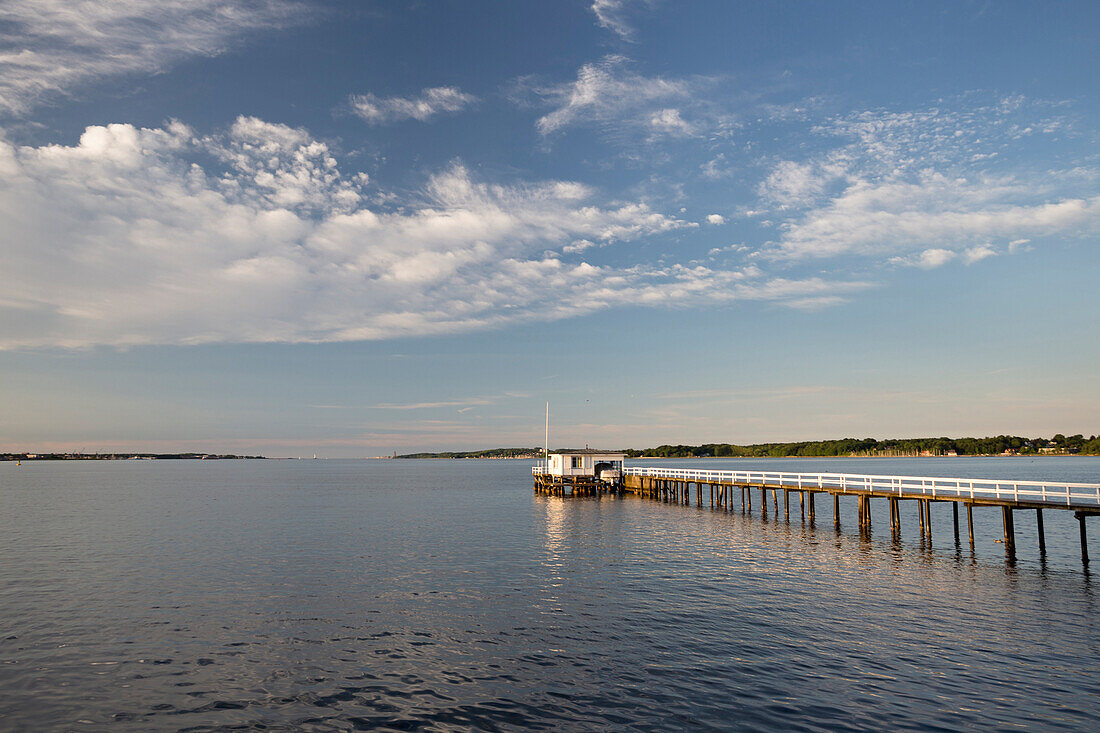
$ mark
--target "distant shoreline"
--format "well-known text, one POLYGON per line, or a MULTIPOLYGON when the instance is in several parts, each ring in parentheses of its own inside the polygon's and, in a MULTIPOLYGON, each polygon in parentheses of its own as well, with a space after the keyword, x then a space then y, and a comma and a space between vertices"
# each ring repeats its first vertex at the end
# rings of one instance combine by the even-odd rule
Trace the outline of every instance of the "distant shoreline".
POLYGON ((194 453, 128 453, 124 452, 88 454, 84 453, 44 453, 27 452, 23 453, 0 453, 0 461, 32 461, 55 460, 266 460, 268 457, 256 455, 251 456, 245 455, 194 453))

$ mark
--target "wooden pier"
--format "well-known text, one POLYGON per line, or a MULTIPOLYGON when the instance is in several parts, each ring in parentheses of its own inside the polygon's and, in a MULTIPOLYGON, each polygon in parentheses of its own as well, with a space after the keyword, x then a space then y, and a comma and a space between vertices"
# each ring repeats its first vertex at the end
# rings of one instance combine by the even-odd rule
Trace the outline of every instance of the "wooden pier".
POLYGON ((931 540, 933 528, 930 508, 933 502, 946 502, 952 505, 952 530, 956 543, 960 543, 960 506, 965 509, 967 541, 974 548, 973 510, 978 507, 1000 507, 1006 556, 1015 559, 1014 511, 1025 510, 1036 512, 1038 543, 1041 556, 1046 554, 1043 514, 1044 509, 1072 510, 1079 523, 1082 562, 1089 562, 1085 522, 1087 517, 1100 514, 1100 484, 823 473, 800 473, 710 470, 646 467, 625 467, 620 485, 595 484, 581 493, 546 491, 547 479, 536 466, 533 470, 537 491, 548 493, 564 496, 622 492, 660 501, 690 505, 694 494, 695 505, 727 510, 739 507, 744 514, 753 512, 753 494, 759 492, 758 510, 764 519, 770 510, 778 518, 780 510, 788 521, 793 510, 812 524, 817 521, 816 500, 820 494, 831 497, 832 521, 837 528, 840 524, 840 496, 852 496, 857 498, 857 523, 861 532, 871 530, 871 500, 882 499, 888 503, 891 534, 901 536, 901 502, 916 502, 920 537, 931 540), (792 493, 798 505, 792 509, 792 493))
POLYGON ((534 473, 535 482, 534 489, 536 493, 552 496, 566 497, 595 496, 601 493, 615 493, 621 489, 621 482, 610 483, 601 481, 593 476, 555 476, 545 472, 534 473))

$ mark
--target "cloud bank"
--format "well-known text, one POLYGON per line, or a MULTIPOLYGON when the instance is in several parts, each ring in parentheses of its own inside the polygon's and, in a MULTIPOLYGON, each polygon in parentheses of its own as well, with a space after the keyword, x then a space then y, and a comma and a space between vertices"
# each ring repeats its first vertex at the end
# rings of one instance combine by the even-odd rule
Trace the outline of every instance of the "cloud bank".
POLYGON ((593 265, 565 251, 578 240, 614 244, 695 226, 635 202, 600 203, 597 191, 576 182, 548 181, 502 185, 478 181, 459 162, 433 174, 419 190, 400 194, 394 208, 368 207, 365 175, 344 176, 328 146, 302 130, 243 116, 221 134, 200 136, 181 122, 150 130, 123 124, 87 127, 76 146, 19 147, 0 141, 0 243, 9 277, 0 299, 0 349, 108 345, 348 341, 449 333, 577 315, 615 306, 676 306, 761 298, 800 307, 822 307, 863 284, 768 278, 756 268, 719 269, 683 264, 593 265))
POLYGON ((906 112, 864 111, 828 120, 814 127, 814 132, 824 143, 816 154, 802 159, 779 158, 758 186, 760 210, 779 219, 781 235, 766 248, 775 258, 791 260, 845 256, 892 257, 891 262, 932 269, 957 258, 969 264, 1001 251, 1014 252, 1011 241, 1038 236, 1080 237, 1100 233, 1100 195, 1096 190, 1096 172, 1084 167, 1062 170, 1032 169, 1011 159, 1016 151, 1036 142, 1027 138, 1056 134, 1064 127, 1061 120, 1043 117, 1022 98, 1007 98, 996 104, 965 107, 960 111, 934 109, 906 112))

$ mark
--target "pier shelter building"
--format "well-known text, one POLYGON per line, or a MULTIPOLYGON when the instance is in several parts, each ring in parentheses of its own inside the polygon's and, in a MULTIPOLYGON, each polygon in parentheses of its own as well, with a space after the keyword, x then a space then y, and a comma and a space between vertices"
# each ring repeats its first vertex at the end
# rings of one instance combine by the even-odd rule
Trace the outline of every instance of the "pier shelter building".
POLYGON ((618 488, 621 483, 625 453, 586 449, 556 451, 548 455, 545 464, 536 468, 533 472, 536 479, 536 489, 552 495, 579 495, 594 494, 600 489, 618 488))

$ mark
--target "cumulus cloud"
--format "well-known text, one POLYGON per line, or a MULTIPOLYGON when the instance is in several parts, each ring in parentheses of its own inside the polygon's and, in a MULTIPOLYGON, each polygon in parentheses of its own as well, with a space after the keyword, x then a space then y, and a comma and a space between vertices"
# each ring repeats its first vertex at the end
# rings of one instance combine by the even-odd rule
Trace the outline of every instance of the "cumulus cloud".
POLYGON ((353 113, 369 123, 378 124, 386 123, 407 119, 415 119, 423 123, 440 114, 458 112, 471 106, 478 101, 476 96, 463 92, 455 87, 436 87, 424 89, 418 96, 408 98, 398 97, 381 98, 371 94, 353 95, 348 99, 353 113))
POLYGON ((965 250, 962 255, 968 265, 998 254, 996 250, 989 244, 982 244, 965 250))
POLYGON ((6 0, 0 7, 0 111, 22 115, 43 98, 67 92, 99 78, 135 73, 157 73, 185 58, 195 56, 213 56, 223 53, 247 33, 284 26, 302 17, 299 6, 286 0, 115 0, 107 2, 73 2, 69 0, 6 0))
POLYGON ((940 248, 932 248, 924 251, 915 256, 909 257, 896 257, 891 260, 894 264, 917 267, 924 269, 934 269, 942 266, 956 258, 957 254, 951 250, 940 248))
POLYGON ((688 137, 695 134, 694 127, 682 118, 680 111, 675 108, 668 108, 657 111, 650 115, 649 123, 654 132, 681 137, 688 137))
POLYGON ((548 181, 503 185, 480 181, 459 163, 434 173, 418 190, 405 193, 391 210, 366 206, 363 176, 344 176, 329 148, 303 130, 242 116, 226 132, 201 137, 181 122, 150 130, 123 124, 88 127, 75 146, 17 147, 0 140, 0 251, 12 276, 0 296, 0 348, 281 341, 300 342, 360 340, 469 331, 511 323, 567 317, 616 306, 696 304, 758 299, 796 305, 857 291, 865 284, 768 278, 756 268, 728 269, 637 263, 593 265, 565 252, 566 248, 633 240, 693 225, 635 202, 601 203, 597 191, 576 182, 548 181))
POLYGON ((707 222, 712 225, 722 225, 726 222, 725 218, 721 215, 717 214, 711 214, 706 217, 707 222))

